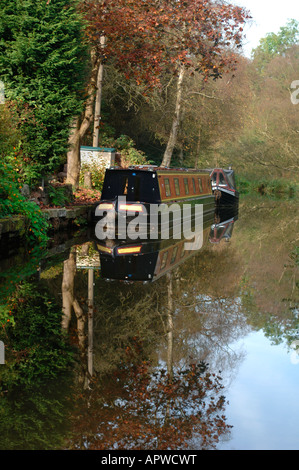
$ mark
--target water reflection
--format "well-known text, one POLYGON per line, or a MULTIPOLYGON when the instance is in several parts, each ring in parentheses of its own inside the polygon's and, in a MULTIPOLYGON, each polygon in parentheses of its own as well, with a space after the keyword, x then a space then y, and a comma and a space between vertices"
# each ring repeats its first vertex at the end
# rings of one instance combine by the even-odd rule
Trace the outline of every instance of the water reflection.
MULTIPOLYGON (((2 326, 2 339, 6 342, 7 364, 0 372, 1 412, 5 419, 1 421, 2 448, 129 449, 198 449, 216 447, 218 442, 230 439, 230 422, 226 420, 226 390, 233 381, 244 358, 244 351, 230 348, 252 330, 262 330, 274 341, 293 341, 298 333, 298 309, 295 295, 297 258, 293 247, 286 245, 283 261, 276 266, 278 249, 273 250, 273 237, 267 242, 274 219, 252 217, 253 205, 242 208, 240 223, 238 209, 217 212, 212 220, 206 221, 203 245, 198 251, 184 252, 184 240, 157 241, 151 244, 141 243, 139 252, 117 252, 119 248, 131 248, 137 245, 114 241, 104 244, 93 238, 93 233, 86 230, 52 244, 45 253, 36 247, 31 253, 20 251, 0 262, 2 310, 19 325, 16 330, 9 322, 2 326), (272 265, 258 264, 259 256, 272 265), (274 276, 278 277, 276 289, 272 289, 274 276), (284 261, 287 253, 292 253, 288 264, 284 261), (266 296, 264 286, 271 294, 266 296)), ((276 227, 290 227, 277 222, 276 227)))
POLYGON ((220 243, 221 240, 229 240, 232 235, 234 224, 238 217, 238 205, 228 207, 217 207, 216 213, 212 216, 206 217, 203 223, 203 233, 194 236, 192 243, 192 249, 187 249, 191 246, 187 239, 183 238, 179 240, 171 238, 166 240, 162 239, 153 241, 134 241, 126 240, 122 241, 109 239, 101 242, 97 241, 95 245, 100 255, 100 262, 102 277, 108 279, 114 279, 132 281, 154 281, 158 279, 179 266, 192 256, 194 256, 207 245, 208 241, 212 243, 220 243))
MULTIPOLYGON (((67 301, 63 319, 63 328, 68 328, 70 323, 69 306, 73 305, 77 324, 78 342, 82 355, 81 368, 78 381, 83 386, 74 418, 77 434, 69 443, 67 448, 110 449, 157 449, 206 448, 213 447, 219 439, 229 432, 230 427, 224 418, 225 402, 221 374, 211 374, 208 365, 199 354, 180 352, 180 336, 178 319, 185 309, 191 311, 191 306, 185 304, 185 287, 181 290, 178 268, 195 258, 198 252, 184 250, 185 240, 170 240, 151 243, 145 241, 139 245, 109 240, 106 244, 93 241, 71 250, 70 258, 64 262, 64 284, 67 301), (84 273, 87 280, 87 306, 84 329, 81 324, 82 310, 78 307, 73 285, 75 277, 74 262, 75 254, 77 269, 84 273), (105 285, 112 295, 107 306, 107 298, 99 293, 100 286, 94 289, 95 274, 100 267, 100 280, 126 280, 125 289, 114 283, 105 285), (150 281, 152 283, 138 292, 138 281, 150 281), (82 331, 87 331, 84 344, 82 331)), ((218 214, 214 224, 205 226, 204 244, 199 250, 204 250, 205 245, 211 241, 211 231, 221 229, 218 239, 218 244, 231 229, 223 231, 223 226, 230 226, 238 216, 232 213, 227 224, 218 214)), ((195 301, 197 308, 202 302, 197 294, 195 301)), ((191 269, 197 268, 195 262, 191 269)))
MULTIPOLYGON (((124 242, 120 245, 115 241, 100 245, 88 232, 70 241, 66 240, 61 244, 50 246, 47 253, 34 253, 34 263, 29 255, 29 268, 20 273, 10 260, 10 273, 3 279, 2 292, 6 292, 7 307, 12 309, 16 323, 20 328, 18 338, 13 327, 5 326, 5 334, 11 337, 7 345, 11 350, 7 355, 10 371, 1 381, 2 398, 9 411, 18 392, 18 404, 25 403, 21 413, 12 413, 16 440, 13 436, 11 420, 7 420, 8 428, 2 421, 4 439, 2 445, 7 449, 28 448, 153 449, 207 448, 215 446, 220 437, 230 432, 225 419, 225 402, 221 374, 212 374, 205 360, 205 353, 187 345, 192 335, 181 322, 181 315, 192 312, 198 315, 198 309, 205 302, 193 288, 196 284, 198 261, 196 257, 211 241, 211 231, 221 229, 217 242, 225 238, 225 221, 218 212, 217 218, 205 221, 203 244, 198 251, 184 251, 185 240, 172 240, 141 243, 139 253, 130 253, 131 244, 124 242), (28 422, 27 396, 33 393, 36 400, 41 400, 41 390, 50 407, 43 406, 46 414, 57 399, 63 411, 46 440, 43 433, 36 434, 44 419, 45 427, 49 421, 36 406, 31 426, 20 429, 18 422, 28 422), (70 338, 77 352, 77 359, 72 371, 76 378, 71 385, 73 398, 69 403, 70 385, 68 371, 71 363, 65 353, 68 348, 65 338, 70 338), (60 337, 58 330, 51 326, 59 314, 59 303, 63 309, 59 324, 65 333, 61 342, 45 340, 49 336, 60 337), (22 319, 26 312, 26 321, 37 325, 36 329, 22 329, 22 319), (49 363, 40 362, 43 347, 48 347, 49 363), (107 278, 127 281, 131 283, 107 283, 107 278), (184 268, 188 271, 190 284, 186 286, 184 268), (36 351, 28 362, 28 351, 36 351), (23 429, 28 430, 29 438, 24 438, 23 429), (139 285, 135 280, 152 282, 139 285), (38 314, 43 318, 42 332, 38 314), (190 305, 185 302, 187 294, 190 305), (65 400, 72 408, 64 405, 65 400)), ((196 335, 200 334, 202 326, 199 322, 196 335)))

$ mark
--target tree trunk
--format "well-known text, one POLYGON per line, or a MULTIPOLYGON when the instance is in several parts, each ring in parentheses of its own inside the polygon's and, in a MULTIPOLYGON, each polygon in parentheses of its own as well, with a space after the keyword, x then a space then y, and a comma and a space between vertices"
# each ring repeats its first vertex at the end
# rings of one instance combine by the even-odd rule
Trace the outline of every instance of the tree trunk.
POLYGON ((79 187, 80 164, 80 131, 79 118, 76 118, 72 124, 69 139, 69 149, 67 153, 67 174, 66 183, 71 184, 75 190, 79 187))
MULTIPOLYGON (((99 147, 99 129, 101 118, 101 106, 102 92, 103 72, 104 68, 103 61, 103 57, 101 57, 97 75, 97 86, 95 109, 94 120, 93 143, 93 147, 99 147)), ((104 35, 100 37, 101 50, 104 50, 106 42, 106 38, 104 35)))
POLYGON ((72 311, 74 311, 77 319, 77 323, 78 341, 81 351, 83 351, 85 347, 85 318, 84 313, 75 295, 74 290, 74 282, 76 271, 76 252, 74 247, 70 252, 69 258, 64 262, 63 278, 62 285, 62 306, 63 312, 61 325, 64 330, 68 330, 71 321, 72 311))
POLYGON ((198 135, 198 139, 196 149, 196 156, 195 167, 196 169, 200 168, 200 160, 199 155, 201 144, 201 124, 199 127, 198 135))
POLYGON ((168 302, 167 321, 168 325, 167 332, 167 341, 168 345, 167 350, 167 368, 170 381, 172 381, 173 377, 173 301, 172 278, 172 273, 168 273, 167 276, 168 292, 167 290, 168 298, 168 302))
POLYGON ((95 110, 94 121, 93 142, 93 147, 98 147, 99 145, 99 129, 101 117, 101 99, 102 91, 103 69, 103 64, 101 63, 99 67, 97 79, 97 88, 96 99, 95 110))
POLYGON ((164 167, 169 167, 174 149, 177 141, 177 137, 180 124, 182 107, 182 86, 184 75, 185 70, 183 65, 180 66, 178 81, 177 86, 177 91, 175 111, 171 130, 167 146, 164 154, 163 159, 161 166, 164 167))
POLYGON ((72 185, 75 190, 79 187, 80 165, 80 144, 90 125, 93 119, 94 113, 93 111, 97 78, 100 62, 94 50, 91 53, 91 59, 92 67, 90 80, 87 91, 87 98, 83 118, 81 124, 79 118, 76 118, 72 126, 69 139, 69 150, 67 154, 67 177, 66 182, 72 185))

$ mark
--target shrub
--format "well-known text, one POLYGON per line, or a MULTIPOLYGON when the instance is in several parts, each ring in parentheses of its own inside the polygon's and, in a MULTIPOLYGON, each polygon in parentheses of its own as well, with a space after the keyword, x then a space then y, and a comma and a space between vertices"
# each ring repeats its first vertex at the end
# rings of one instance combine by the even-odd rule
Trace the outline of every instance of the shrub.
POLYGON ((121 135, 120 137, 115 140, 114 146, 119 153, 121 153, 122 158, 125 164, 129 166, 130 165, 143 165, 148 163, 147 159, 145 155, 142 151, 136 149, 134 141, 130 137, 125 135, 121 135))
POLYGON ((48 240, 47 232, 48 224, 38 206, 34 203, 26 199, 20 192, 21 188, 18 175, 11 164, 6 162, 5 160, 1 160, 0 165, 0 217, 4 217, 12 215, 22 215, 26 216, 28 223, 26 235, 28 240, 31 242, 36 242, 36 240, 42 243, 48 240))
POLYGON ((47 188, 49 196, 50 202, 50 203, 55 206, 62 206, 66 204, 68 202, 69 198, 67 194, 65 192, 63 187, 57 187, 50 185, 49 184, 47 188))
MULTIPOLYGON (((149 163, 145 155, 142 151, 136 149, 134 141, 129 137, 125 135, 121 135, 121 136, 112 142, 110 138, 109 144, 114 148, 121 154, 122 164, 126 166, 135 165, 144 165, 149 163)), ((88 164, 81 164, 80 177, 80 186, 84 186, 84 175, 88 170, 91 174, 92 184, 93 189, 102 190, 105 173, 105 168, 101 167, 96 162, 92 162, 88 164)))
POLYGON ((104 168, 100 166, 95 162, 93 162, 89 164, 82 164, 80 172, 80 178, 79 183, 81 187, 84 187, 84 178, 85 172, 89 171, 91 173, 92 187, 94 189, 102 191, 103 183, 105 175, 105 168, 104 168))

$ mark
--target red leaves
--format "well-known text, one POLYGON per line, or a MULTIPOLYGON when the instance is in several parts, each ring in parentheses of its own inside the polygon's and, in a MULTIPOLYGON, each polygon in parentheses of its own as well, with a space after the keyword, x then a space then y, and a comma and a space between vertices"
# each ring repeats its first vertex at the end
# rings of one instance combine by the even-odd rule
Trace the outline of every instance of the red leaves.
MULTIPOLYGON (((205 363, 192 364, 184 369, 174 369, 171 378, 165 369, 155 367, 145 358, 142 343, 136 338, 132 338, 130 345, 124 347, 123 359, 111 380, 107 376, 101 383, 94 382, 92 394, 88 394, 88 408, 84 405, 79 409, 73 421, 76 429, 78 443, 81 436, 87 438, 88 449, 153 449, 153 448, 178 450, 187 447, 190 439, 196 438, 199 445, 203 448, 213 447, 218 440, 220 436, 228 432, 230 427, 226 423, 226 419, 223 414, 224 398, 221 394, 222 390, 221 378, 209 373, 205 363)), ((76 439, 73 444, 76 448, 76 439)))
POLYGON ((159 82, 160 77, 165 69, 175 71, 178 61, 189 66, 193 64, 207 76, 211 75, 215 77, 215 65, 220 69, 231 66, 230 61, 223 52, 229 44, 239 44, 242 36, 243 24, 249 16, 242 8, 227 4, 218 5, 209 0, 191 0, 187 2, 179 0, 160 0, 157 7, 157 1, 149 0, 142 2, 138 0, 111 0, 107 2, 100 2, 93 0, 86 0, 82 8, 88 23, 86 33, 91 43, 98 47, 99 43, 99 36, 104 32, 107 38, 107 44, 105 50, 107 57, 113 58, 118 68, 126 73, 128 77, 133 77, 140 82, 146 82, 150 86, 156 86, 159 82))

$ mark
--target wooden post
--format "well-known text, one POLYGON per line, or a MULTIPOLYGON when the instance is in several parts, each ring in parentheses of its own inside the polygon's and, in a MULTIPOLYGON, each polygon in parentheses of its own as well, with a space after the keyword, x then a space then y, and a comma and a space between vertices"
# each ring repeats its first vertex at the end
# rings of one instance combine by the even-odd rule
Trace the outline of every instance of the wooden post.
POLYGON ((0 363, 1 365, 5 364, 5 346, 3 342, 4 341, 0 341, 0 363))

